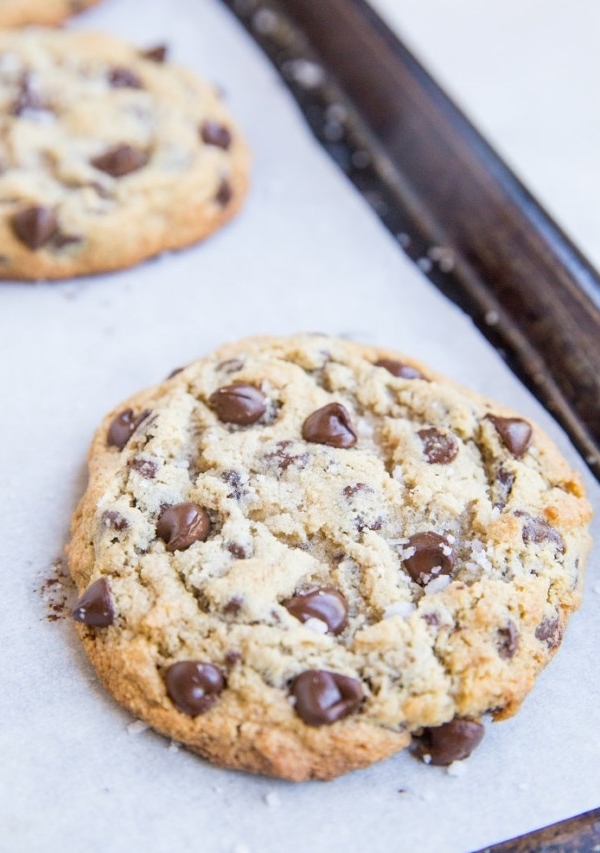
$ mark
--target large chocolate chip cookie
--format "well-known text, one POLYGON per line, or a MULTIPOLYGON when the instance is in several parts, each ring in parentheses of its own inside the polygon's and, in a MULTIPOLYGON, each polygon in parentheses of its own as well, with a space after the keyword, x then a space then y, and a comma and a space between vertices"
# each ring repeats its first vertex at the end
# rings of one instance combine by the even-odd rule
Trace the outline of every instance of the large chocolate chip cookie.
POLYGON ((74 519, 68 562, 81 594, 74 613, 87 653, 110 691, 130 710, 161 731, 217 763, 296 780, 331 777, 386 757, 414 741, 423 760, 444 764, 466 757, 482 737, 484 714, 499 719, 514 713, 559 645, 568 616, 579 604, 591 513, 578 477, 535 424, 393 352, 317 335, 255 339, 228 346, 178 372, 157 387, 133 397, 108 416, 90 448, 90 483, 74 519))

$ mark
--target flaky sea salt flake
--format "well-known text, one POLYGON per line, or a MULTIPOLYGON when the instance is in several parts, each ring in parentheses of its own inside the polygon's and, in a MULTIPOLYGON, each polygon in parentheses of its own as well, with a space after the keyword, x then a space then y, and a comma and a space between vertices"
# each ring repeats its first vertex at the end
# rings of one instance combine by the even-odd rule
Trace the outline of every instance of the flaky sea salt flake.
POLYGON ((143 721, 137 720, 132 722, 127 725, 127 730, 129 735, 133 736, 137 736, 141 734, 146 731, 149 727, 149 725, 143 721))

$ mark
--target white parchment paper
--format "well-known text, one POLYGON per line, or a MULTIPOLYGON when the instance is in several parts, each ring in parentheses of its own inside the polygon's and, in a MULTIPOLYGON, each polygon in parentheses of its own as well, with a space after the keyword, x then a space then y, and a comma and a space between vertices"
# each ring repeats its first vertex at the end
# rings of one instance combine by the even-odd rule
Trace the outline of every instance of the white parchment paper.
MULTIPOLYGON (((293 103, 264 58, 218 0, 106 0, 76 24, 108 30, 147 46, 168 40, 174 57, 221 84, 254 149, 253 190, 241 217, 203 245, 112 276, 54 285, 0 285, 1 408, 0 437, 2 510, 0 620, 0 849, 13 853, 45 851, 215 853, 340 853, 350 851, 469 851, 598 806, 600 798, 600 573, 593 553, 583 608, 573 619, 562 648, 515 719, 492 726, 460 776, 419 764, 407 753, 330 783, 291 784, 215 768, 150 731, 140 731, 99 685, 80 648, 69 620, 48 621, 48 604, 40 590, 65 542, 70 515, 85 483, 85 456, 90 437, 104 413, 119 401, 222 342, 249 334, 320 330, 402 348, 474 388, 506 402, 542 423, 576 465, 582 466, 563 435, 461 313, 440 296, 404 256, 361 199, 311 139, 293 103)), ((593 502, 599 504, 599 488, 587 477, 593 502)))

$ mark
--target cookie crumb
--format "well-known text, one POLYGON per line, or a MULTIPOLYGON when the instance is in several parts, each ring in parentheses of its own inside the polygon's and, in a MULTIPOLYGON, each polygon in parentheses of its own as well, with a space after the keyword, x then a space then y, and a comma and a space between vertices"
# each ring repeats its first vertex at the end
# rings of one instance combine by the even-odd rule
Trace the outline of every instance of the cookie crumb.
POLYGON ((52 572, 41 584, 39 589, 47 611, 46 620, 50 622, 60 621, 68 617, 71 612, 71 601, 74 585, 67 569, 66 562, 61 556, 52 561, 52 572))

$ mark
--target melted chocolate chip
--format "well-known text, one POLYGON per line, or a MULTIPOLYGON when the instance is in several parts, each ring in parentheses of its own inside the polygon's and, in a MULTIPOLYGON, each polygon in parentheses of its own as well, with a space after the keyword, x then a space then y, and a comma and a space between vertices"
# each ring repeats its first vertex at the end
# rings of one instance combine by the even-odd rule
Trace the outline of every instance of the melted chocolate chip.
POLYGON ((362 701, 364 695, 361 683, 357 680, 340 674, 323 670, 309 670, 299 674, 292 684, 291 692, 295 699, 295 710, 299 717, 307 724, 313 726, 319 726, 333 723, 355 711, 362 701))
POLYGON ((418 757, 423 759, 429 755, 429 764, 446 766, 458 761, 466 759, 480 743, 484 735, 484 728, 482 724, 477 722, 457 718, 441 726, 433 728, 426 728, 420 738, 415 751, 418 757))
POLYGON ((108 77, 109 84, 113 88, 127 88, 140 89, 142 88, 142 84, 139 78, 131 69, 124 67, 115 67, 109 72, 108 77))
POLYGON ((443 536, 432 532, 422 532, 414 535, 409 538, 406 548, 414 548, 414 554, 402 561, 414 582, 424 585, 437 576, 450 574, 454 566, 454 558, 447 539, 443 536))
POLYGON ((419 370, 412 366, 395 360, 387 359, 381 359, 375 363, 375 366, 383 368, 395 377, 407 379, 425 379, 424 375, 419 370))
POLYGON ((212 121, 205 121, 200 129, 200 135, 203 141, 206 145, 215 146, 228 151, 232 141, 232 137, 230 131, 224 126, 212 121))
POLYGON ((102 522, 104 526, 115 531, 121 532, 128 529, 128 523, 125 517, 118 512, 113 510, 106 510, 102 516, 102 522))
POLYGON ((209 710, 216 701, 226 685, 222 672, 215 665, 194 661, 183 661, 174 664, 168 668, 165 674, 165 681, 168 695, 179 710, 190 716, 196 716, 209 710))
POLYGON ((146 165, 148 161, 148 156, 144 151, 127 144, 122 144, 114 147, 108 150, 103 154, 92 159, 91 163, 95 168, 108 174, 116 178, 122 177, 140 169, 146 165))
POLYGON ((78 599, 72 613, 73 620, 95 627, 106 627, 112 625, 114 620, 114 610, 108 584, 105 578, 100 578, 89 586, 78 599))
POLYGON ((326 624, 329 632, 336 635, 342 632, 347 623, 348 607, 346 600, 342 594, 335 589, 327 588, 320 588, 310 592, 296 595, 283 604, 291 614, 303 623, 312 618, 318 619, 326 624))
POLYGON ((310 459, 310 455, 307 451, 295 452, 291 449, 294 443, 289 440, 283 440, 276 443, 274 451, 265 455, 264 459, 268 461, 274 462, 278 469, 282 471, 286 471, 291 466, 299 470, 304 470, 310 459))
POLYGON ((233 196, 233 192, 230 184, 227 179, 222 179, 217 192, 215 196, 215 200, 220 206, 224 207, 229 204, 233 196))
POLYGON ((210 521, 207 511, 195 503, 185 502, 166 508, 160 515, 156 527, 157 536, 166 543, 166 550, 170 552, 184 550, 191 546, 194 542, 207 540, 210 530, 210 521))
POLYGON ((502 441, 512 455, 518 458, 523 456, 531 444, 532 432, 532 427, 527 421, 520 418, 508 418, 491 415, 485 417, 492 422, 496 430, 502 441))
POLYGON ((448 464, 456 458, 459 449, 457 441, 451 433, 443 433, 434 428, 427 428, 419 431, 418 435, 422 442, 423 446, 423 452, 429 464, 448 464))
POLYGON ((308 442, 323 444, 338 448, 349 448, 355 445, 357 441, 357 435, 352 425, 349 413, 344 406, 338 403, 331 403, 315 411, 305 420, 302 430, 302 437, 308 442))
POLYGON ((57 218, 53 211, 43 206, 32 206, 22 210, 13 216, 11 224, 14 233, 19 240, 34 251, 40 248, 51 239, 58 229, 58 223, 57 218))
MULTIPOLYGON (((564 553, 565 549, 564 542, 559 532, 541 517, 527 516, 522 528, 522 536, 524 544, 534 543, 535 544, 542 544, 546 542, 552 543, 558 552, 564 553)), ((518 512, 514 515, 527 515, 518 512)))
POLYGON ((143 58, 160 64, 166 61, 168 54, 168 46, 164 44, 160 45, 157 45, 148 49, 141 51, 140 54, 143 58))
POLYGON ((505 659, 512 659, 517 651, 519 643, 519 634, 515 624, 510 620, 508 620, 506 627, 498 630, 498 638, 497 647, 499 656, 505 659))
POLYGON ((132 409, 126 409, 114 418, 109 428, 107 439, 108 446, 116 446, 119 450, 123 449, 137 428, 150 414, 150 410, 145 410, 136 416, 132 409))
POLYGON ((158 470, 158 466, 156 462, 140 457, 135 457, 130 464, 131 468, 137 472, 143 477, 149 479, 154 479, 158 470))
POLYGON ((253 424, 259 420, 265 412, 267 407, 267 398, 259 389, 251 385, 238 383, 227 386, 223 386, 213 393, 210 398, 210 403, 220 421, 226 423, 231 423, 244 426, 253 424))
POLYGON ((549 649, 554 649, 559 646, 562 640, 562 630, 557 616, 554 618, 547 618, 543 619, 536 629, 535 636, 540 642, 545 642, 549 649))

